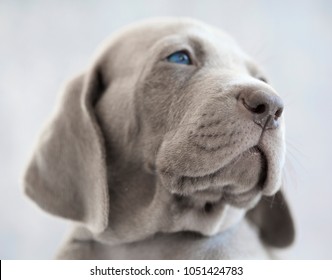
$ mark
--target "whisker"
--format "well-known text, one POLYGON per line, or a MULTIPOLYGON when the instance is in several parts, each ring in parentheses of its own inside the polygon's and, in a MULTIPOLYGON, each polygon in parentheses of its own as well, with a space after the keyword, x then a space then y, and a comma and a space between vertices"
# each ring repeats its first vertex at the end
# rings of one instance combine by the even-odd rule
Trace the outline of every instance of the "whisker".
POLYGON ((293 186, 291 187, 296 188, 298 187, 298 183, 296 179, 295 172, 296 174, 294 166, 290 160, 288 158, 283 171, 283 187, 285 188, 289 186, 293 186))
POLYGON ((296 147, 291 143, 287 140, 287 145, 286 160, 283 177, 285 187, 286 186, 292 186, 296 188, 298 187, 298 182, 295 175, 296 175, 296 169, 295 165, 300 168, 306 172, 306 168, 299 159, 299 155, 303 158, 307 156, 303 153, 296 147))
POLYGON ((270 208, 272 208, 274 203, 275 197, 275 195, 273 195, 273 196, 270 203, 270 208))
POLYGON ((286 142, 287 146, 292 147, 290 148, 294 150, 298 153, 302 155, 301 156, 308 158, 308 155, 307 155, 300 150, 291 142, 287 139, 286 138, 286 142))
POLYGON ((300 155, 303 159, 304 158, 308 159, 308 157, 289 142, 287 141, 286 155, 286 159, 288 157, 298 164, 299 168, 300 166, 302 170, 307 171, 305 166, 303 165, 301 160, 298 159, 300 155))

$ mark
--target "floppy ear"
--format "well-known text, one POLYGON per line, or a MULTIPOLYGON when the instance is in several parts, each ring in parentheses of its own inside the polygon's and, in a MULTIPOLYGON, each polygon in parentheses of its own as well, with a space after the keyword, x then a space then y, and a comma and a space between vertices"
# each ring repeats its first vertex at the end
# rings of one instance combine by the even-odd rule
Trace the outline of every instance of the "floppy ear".
POLYGON ((273 246, 282 248, 290 245, 294 240, 295 231, 292 217, 289 208, 282 192, 278 191, 273 197, 262 197, 261 201, 252 209, 247 213, 247 216, 252 222, 258 226, 260 234, 261 239, 267 244, 273 246))
POLYGON ((94 110, 94 105, 103 89, 101 74, 96 65, 91 71, 72 80, 65 89, 54 115, 42 132, 37 146, 25 172, 24 179, 25 193, 43 209, 53 214, 83 223, 94 232, 102 232, 108 225, 109 202, 106 171, 104 141, 94 110))

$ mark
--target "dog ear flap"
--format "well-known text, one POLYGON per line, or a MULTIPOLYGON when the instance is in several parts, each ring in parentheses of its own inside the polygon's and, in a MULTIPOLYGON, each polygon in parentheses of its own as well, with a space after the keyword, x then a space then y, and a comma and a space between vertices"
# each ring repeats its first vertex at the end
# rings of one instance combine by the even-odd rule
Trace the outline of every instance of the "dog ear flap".
POLYGON ((247 213, 247 218, 253 222, 257 226, 258 226, 261 239, 267 244, 272 246, 281 248, 289 246, 294 240, 295 232, 293 220, 288 206, 283 194, 280 190, 272 197, 263 197, 257 205, 247 213))
POLYGON ((52 214, 83 223, 94 232, 102 232, 108 226, 109 202, 106 169, 106 165, 104 140, 94 110, 94 105, 102 90, 102 82, 101 73, 96 65, 91 71, 72 80, 65 89, 54 115, 44 129, 31 159, 25 172, 23 182, 26 194, 43 209, 52 214))

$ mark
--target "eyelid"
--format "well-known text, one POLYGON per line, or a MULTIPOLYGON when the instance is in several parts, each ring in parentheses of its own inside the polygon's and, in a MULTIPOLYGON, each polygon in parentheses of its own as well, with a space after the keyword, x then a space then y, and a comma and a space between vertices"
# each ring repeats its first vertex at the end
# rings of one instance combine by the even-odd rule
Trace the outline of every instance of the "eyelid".
POLYGON ((189 66, 198 66, 198 64, 195 56, 193 52, 190 47, 176 47, 178 48, 172 47, 174 48, 169 48, 168 50, 161 53, 161 61, 167 62, 167 58, 171 55, 177 52, 185 52, 188 56, 191 62, 191 64, 186 65, 189 66))
POLYGON ((171 63, 181 64, 188 65, 186 66, 192 65, 192 60, 190 54, 188 54, 188 52, 184 50, 179 50, 181 51, 177 51, 169 55, 166 59, 167 61, 171 63), (178 61, 175 59, 174 61, 173 56, 178 57, 180 55, 181 57, 185 56, 186 57, 186 61, 178 61))
POLYGON ((183 52, 188 56, 190 60, 192 60, 192 56, 190 52, 186 49, 176 49, 176 50, 171 52, 163 58, 165 59, 163 60, 167 60, 168 57, 174 54, 179 52, 183 52))

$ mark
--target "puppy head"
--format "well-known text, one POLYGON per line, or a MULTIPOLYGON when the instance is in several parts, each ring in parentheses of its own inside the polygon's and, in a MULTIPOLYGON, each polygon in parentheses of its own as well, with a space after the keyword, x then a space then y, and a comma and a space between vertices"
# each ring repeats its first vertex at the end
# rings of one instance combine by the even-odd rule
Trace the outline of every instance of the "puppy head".
MULTIPOLYGON (((90 71, 76 80, 67 90, 54 117, 43 135, 25 176, 27 193, 49 212, 83 222, 94 232, 102 232, 108 227, 121 227, 127 218, 134 217, 123 231, 136 231, 129 226, 139 220, 139 225, 145 233, 152 234, 158 231, 195 230, 205 233, 200 227, 175 226, 167 230, 167 225, 177 223, 205 225, 206 212, 216 212, 214 219, 206 223, 219 224, 218 219, 230 206, 242 214, 256 205, 249 216, 263 230, 266 224, 259 214, 261 207, 256 206, 262 195, 274 195, 281 187, 281 172, 284 160, 283 105, 276 92, 265 81, 263 74, 248 56, 243 53, 229 36, 210 26, 191 20, 164 19, 142 23, 128 28, 114 36, 98 57, 90 71), (169 223, 157 223, 160 218, 173 221, 169 223), (147 213, 154 216, 146 218, 147 213), (203 212, 203 216, 196 214, 203 212)), ((285 221, 277 225, 288 229, 279 238, 271 237, 269 230, 269 238, 264 238, 271 244, 288 244, 293 238, 292 222, 288 210, 283 212, 277 211, 278 221, 285 221)), ((269 220, 273 215, 263 215, 269 220)))

